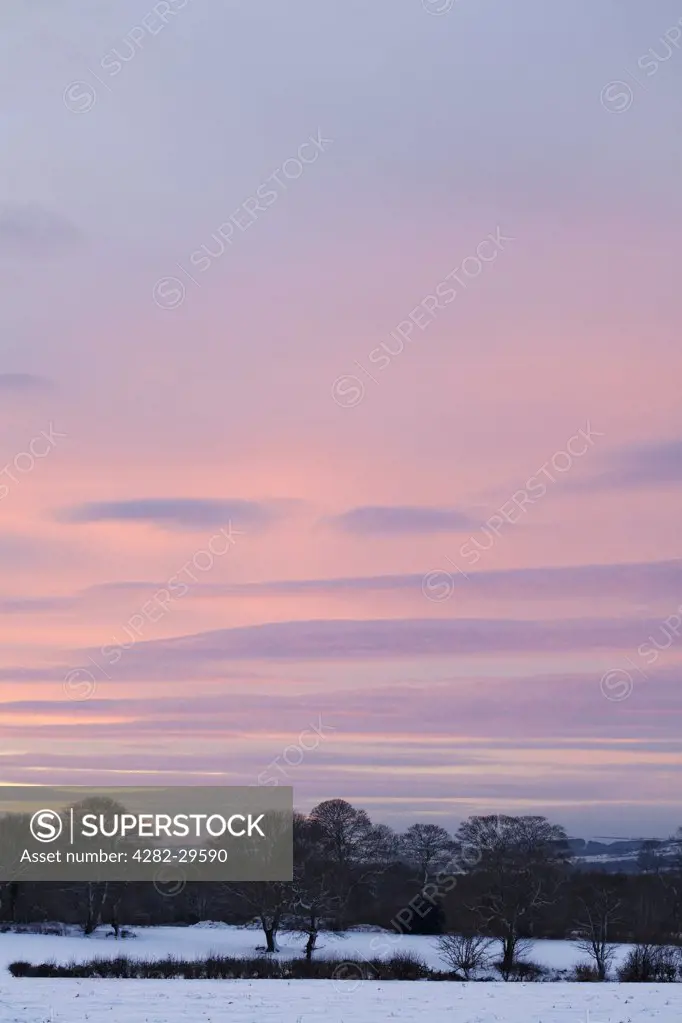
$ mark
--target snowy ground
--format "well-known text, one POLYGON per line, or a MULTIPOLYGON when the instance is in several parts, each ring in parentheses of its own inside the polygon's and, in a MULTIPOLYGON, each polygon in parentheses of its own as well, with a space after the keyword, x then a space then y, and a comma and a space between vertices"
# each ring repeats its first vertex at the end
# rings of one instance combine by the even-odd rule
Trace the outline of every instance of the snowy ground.
MULTIPOLYGON (((19 960, 35 963, 53 960, 57 962, 82 961, 97 957, 113 958, 121 955, 131 958, 157 959, 172 955, 179 958, 200 959, 211 953, 235 956, 252 956, 264 942, 262 930, 206 923, 190 927, 133 928, 137 937, 118 941, 106 936, 109 929, 103 928, 88 939, 77 932, 67 936, 0 933, 0 972, 12 961, 19 960)), ((436 938, 428 936, 398 935, 389 932, 349 931, 344 934, 324 933, 319 936, 317 956, 344 960, 388 958, 397 952, 408 952, 420 958, 432 969, 446 969, 439 957, 436 938)), ((561 941, 536 941, 528 957, 541 965, 560 970, 568 970, 586 958, 572 943, 561 941)), ((302 956, 305 939, 295 934, 281 932, 279 939, 280 955, 290 958, 302 956)), ((624 957, 627 947, 622 945, 618 950, 616 962, 624 957)))
MULTIPOLYGON (((5 971, 10 961, 82 961, 95 957, 126 955, 132 958, 161 958, 171 954, 184 958, 201 958, 212 952, 229 955, 251 955, 263 939, 259 930, 203 923, 194 927, 134 928, 137 937, 120 941, 107 937, 107 928, 88 938, 76 933, 63 936, 0 933, 0 1023, 335 1023, 425 1023, 433 1023, 682 1023, 682 985, 648 985, 548 983, 531 984, 427 982, 289 981, 80 980, 14 979, 5 971)), ((319 955, 343 959, 386 957, 399 950, 414 952, 432 967, 441 968, 434 937, 399 936, 383 932, 349 932, 344 935, 322 934, 319 955)), ((557 969, 568 969, 583 957, 570 942, 538 941, 532 949, 531 959, 557 969)), ((302 938, 285 933, 280 938, 281 956, 301 955, 302 938)))
POLYGON ((429 1023, 679 1023, 682 1016, 682 993, 679 985, 511 984, 408 983, 403 982, 344 984, 327 981, 147 981, 9 980, 0 982, 0 1023, 204 1023, 424 1023, 425 1017, 429 1023))

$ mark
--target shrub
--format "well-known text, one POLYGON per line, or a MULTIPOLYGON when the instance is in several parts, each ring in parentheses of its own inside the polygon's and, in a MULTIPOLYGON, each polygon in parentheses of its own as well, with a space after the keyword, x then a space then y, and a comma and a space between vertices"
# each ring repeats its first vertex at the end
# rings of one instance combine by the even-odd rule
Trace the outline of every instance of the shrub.
POLYGON ((580 962, 574 968, 574 980, 580 982, 599 982, 599 975, 595 966, 588 962, 580 962))
POLYGON ((648 943, 640 943, 630 950, 625 960, 617 972, 619 980, 623 982, 675 982, 680 969, 680 950, 670 945, 656 945, 648 943))
POLYGON ((383 963, 382 975, 386 971, 387 975, 384 979, 409 980, 419 980, 428 977, 429 971, 425 963, 420 959, 407 953, 402 952, 392 956, 392 957, 383 963))
POLYGON ((430 972, 422 962, 408 955, 398 955, 387 961, 382 960, 349 962, 337 960, 281 960, 271 956, 249 958, 210 956, 203 960, 183 960, 170 957, 159 960, 134 960, 123 957, 108 959, 93 959, 87 962, 58 965, 53 962, 38 964, 15 962, 8 968, 15 977, 151 979, 345 979, 417 980, 430 976, 430 972))
POLYGON ((471 935, 448 934, 440 937, 438 944, 441 959, 457 974, 463 976, 464 980, 469 980, 474 971, 488 966, 490 962, 490 948, 492 944, 492 939, 471 935))
POLYGON ((63 924, 56 922, 39 923, 17 924, 6 923, 0 926, 0 933, 35 934, 41 934, 59 936, 65 936, 68 932, 67 927, 63 924))
POLYGON ((495 968, 506 980, 513 981, 537 981, 541 980, 547 976, 549 972, 546 968, 535 962, 527 960, 516 960, 509 969, 505 969, 504 963, 500 960, 494 964, 495 968))
POLYGON ((17 961, 9 965, 9 972, 14 977, 23 977, 28 976, 32 965, 27 962, 21 961, 17 961))

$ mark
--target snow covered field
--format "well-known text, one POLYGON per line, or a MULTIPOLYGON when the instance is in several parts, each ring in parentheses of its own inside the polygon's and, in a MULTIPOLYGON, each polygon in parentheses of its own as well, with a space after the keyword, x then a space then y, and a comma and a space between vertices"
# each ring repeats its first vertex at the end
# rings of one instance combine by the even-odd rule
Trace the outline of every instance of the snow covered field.
MULTIPOLYGON (((84 961, 97 957, 113 958, 119 956, 131 958, 158 959, 173 955, 179 958, 200 959, 212 953, 231 956, 253 956, 257 947, 264 946, 263 932, 256 928, 244 928, 221 924, 204 923, 189 927, 134 928, 135 938, 117 941, 107 936, 108 928, 102 928, 95 934, 87 938, 76 932, 67 936, 0 933, 0 972, 12 961, 19 960, 35 963, 53 960, 60 963, 84 961)), ((320 934, 315 956, 342 960, 388 958, 398 952, 408 952, 420 958, 432 969, 446 969, 439 957, 436 938, 378 931, 350 931, 343 934, 327 932, 320 934)), ((571 942, 542 940, 534 943, 529 958, 541 965, 560 970, 568 970, 586 958, 571 942)), ((278 941, 281 957, 302 957, 305 939, 296 934, 281 932, 278 941)), ((623 946, 618 949, 616 964, 624 957, 628 947, 623 946)))
POLYGON ((347 984, 348 988, 330 981, 140 981, 10 980, 0 982, 0 1023, 205 1023, 419 1023, 513 1023, 678 1023, 682 1017, 681 985, 517 984, 474 984, 410 982, 347 984))
MULTIPOLYGON (((427 982, 290 981, 80 980, 13 979, 5 970, 10 961, 82 961, 95 957, 161 958, 170 954, 185 958, 202 958, 208 954, 249 955, 262 943, 262 933, 255 929, 203 924, 192 927, 135 928, 138 937, 119 941, 106 937, 106 928, 88 938, 76 933, 65 936, 0 933, 0 1023, 188 1023, 362 1023, 423 1023, 425 1013, 429 1023, 652 1023, 680 1023, 682 1019, 682 985, 575 984, 566 982, 531 984, 427 982)), ((345 935, 322 934, 319 955, 343 959, 384 957, 398 950, 414 952, 434 968, 441 967, 434 938, 404 935, 398 941, 386 932, 350 932, 345 935)), ((530 954, 533 960, 558 969, 567 969, 583 957, 569 942, 538 941, 530 954)), ((301 936, 285 934, 280 936, 281 956, 301 955, 301 936)))

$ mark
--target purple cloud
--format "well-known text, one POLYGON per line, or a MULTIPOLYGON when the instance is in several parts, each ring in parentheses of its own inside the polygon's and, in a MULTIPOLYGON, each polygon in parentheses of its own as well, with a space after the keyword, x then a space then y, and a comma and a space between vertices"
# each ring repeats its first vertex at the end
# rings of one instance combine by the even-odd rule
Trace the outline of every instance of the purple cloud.
POLYGON ((573 484, 574 489, 593 491, 613 489, 642 488, 661 485, 682 483, 682 440, 671 440, 634 446, 615 453, 610 457, 611 467, 590 479, 573 484))
POLYGON ((155 498, 118 501, 86 503, 66 510, 57 515, 60 520, 75 523, 89 523, 106 521, 129 522, 147 522, 162 527, 187 531, 224 526, 231 521, 236 528, 246 526, 255 529, 265 528, 275 519, 275 511, 265 503, 236 499, 228 500, 180 498, 155 498))
POLYGON ((67 610, 73 607, 75 603, 74 599, 67 597, 21 598, 10 598, 0 597, 0 614, 36 614, 51 613, 62 610, 67 610))
POLYGON ((50 385, 49 380, 45 377, 39 375, 28 373, 0 373, 0 392, 6 392, 19 393, 41 391, 47 389, 50 385))
POLYGON ((72 243, 80 239, 81 233, 71 222, 47 209, 35 204, 12 204, 0 208, 0 250, 15 254, 33 255, 50 251, 72 243))
MULTIPOLYGON (((176 672, 184 666, 217 665, 224 661, 259 660, 339 661, 472 654, 517 653, 625 649, 635 647, 660 625, 660 621, 622 618, 539 620, 482 619, 421 619, 287 621, 204 632, 170 639, 137 642, 116 669, 124 678, 147 672, 160 673, 176 672)), ((88 650, 85 655, 95 655, 98 651, 88 650)))
POLYGON ((425 534, 464 531, 478 528, 479 522, 464 512, 456 509, 436 508, 413 506, 366 506, 356 508, 342 514, 327 518, 326 522, 339 530, 352 534, 364 536, 368 535, 425 534))
MULTIPOLYGON (((479 597, 523 599, 564 599, 573 596, 622 596, 629 593, 635 600, 677 598, 682 592, 682 560, 653 562, 544 567, 472 572, 468 579, 452 572, 452 586, 464 593, 479 597)), ((424 572, 382 575, 233 583, 198 583, 193 588, 194 595, 205 598, 324 595, 394 592, 413 592, 421 597, 424 572)), ((153 593, 164 585, 161 581, 131 581, 98 584, 82 591, 81 596, 89 598, 93 595, 110 592, 153 593)), ((443 561, 443 572, 448 570, 448 562, 443 561)))

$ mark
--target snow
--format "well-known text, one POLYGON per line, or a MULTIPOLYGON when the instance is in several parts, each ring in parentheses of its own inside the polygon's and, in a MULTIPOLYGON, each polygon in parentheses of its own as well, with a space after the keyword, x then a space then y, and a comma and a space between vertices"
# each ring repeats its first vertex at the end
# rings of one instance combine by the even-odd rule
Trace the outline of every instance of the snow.
MULTIPOLYGON (((253 956, 258 948, 264 947, 264 935, 261 929, 207 922, 188 927, 133 927, 136 937, 119 940, 107 936, 108 930, 104 927, 88 938, 75 930, 66 936, 10 933, 0 934, 0 971, 16 960, 38 963, 52 960, 63 963, 73 961, 81 962, 95 957, 114 958, 121 955, 131 958, 159 959, 172 955, 179 958, 200 959, 212 953, 231 956, 253 956)), ((315 957, 345 960, 362 959, 386 959, 399 952, 407 952, 422 959, 428 967, 441 970, 445 967, 439 956, 436 937, 401 934, 385 931, 367 931, 353 930, 341 934, 321 932, 315 957)), ((533 944, 529 958, 541 965, 560 970, 567 970, 587 958, 571 942, 540 940, 533 944)), ((305 938, 289 931, 278 934, 279 956, 287 958, 302 957, 305 938)), ((617 949, 616 964, 626 955, 627 945, 617 949)))
MULTIPOLYGON (((250 956, 263 941, 261 930, 208 922, 191 927, 134 928, 136 938, 115 941, 104 928, 87 938, 74 930, 64 936, 0 933, 0 1023, 188 1023, 343 1023, 423 1023, 426 1013, 429 1023, 678 1023, 682 1018, 682 985, 579 984, 562 982, 529 984, 429 982, 316 981, 248 980, 237 981, 13 979, 5 970, 10 961, 82 961, 95 957, 161 958, 170 954, 185 958, 201 958, 210 953, 250 956)), ((418 955, 431 966, 441 969, 436 938, 356 930, 341 935, 321 934, 319 955, 343 959, 386 957, 401 949, 418 955)), ((530 958, 553 968, 568 969, 583 957, 570 941, 537 941, 530 958)), ((280 934, 281 956, 301 955, 303 940, 299 934, 280 934)))
POLYGON ((0 982, 0 1023, 188 1023, 338 1023, 424 1023, 425 1015, 430 1023, 678 1023, 682 1015, 682 995, 678 985, 511 984, 411 982, 365 983, 321 981, 162 981, 9 980, 0 982))

